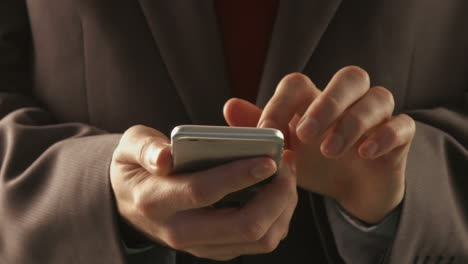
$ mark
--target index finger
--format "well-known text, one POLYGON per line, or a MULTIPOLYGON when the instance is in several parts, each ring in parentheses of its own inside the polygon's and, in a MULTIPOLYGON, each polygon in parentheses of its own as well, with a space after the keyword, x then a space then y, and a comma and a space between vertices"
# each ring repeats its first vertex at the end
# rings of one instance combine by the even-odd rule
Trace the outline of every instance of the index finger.
POLYGON ((310 104, 321 92, 306 75, 298 73, 294 73, 286 76, 281 80, 274 94, 266 106, 259 120, 259 127, 266 127, 279 129, 283 131, 288 131, 288 125, 296 113, 302 115, 310 104))
POLYGON ((356 66, 349 66, 342 69, 335 74, 325 89, 315 101, 310 105, 298 124, 296 132, 300 140, 305 143, 310 143, 314 138, 318 138, 334 124, 345 111, 359 99, 366 94, 370 87, 369 75, 362 69, 356 66))

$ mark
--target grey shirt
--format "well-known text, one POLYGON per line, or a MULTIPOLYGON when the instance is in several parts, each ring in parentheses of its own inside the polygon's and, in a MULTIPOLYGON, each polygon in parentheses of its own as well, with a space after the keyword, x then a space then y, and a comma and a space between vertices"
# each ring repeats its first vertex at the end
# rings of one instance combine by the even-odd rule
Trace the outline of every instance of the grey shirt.
POLYGON ((370 226, 363 223, 349 214, 343 209, 333 200, 329 198, 325 198, 325 205, 329 221, 338 251, 341 256, 346 263, 356 263, 363 264, 378 263, 382 258, 386 251, 389 247, 395 235, 400 217, 400 207, 398 207, 383 220, 379 224, 370 226))

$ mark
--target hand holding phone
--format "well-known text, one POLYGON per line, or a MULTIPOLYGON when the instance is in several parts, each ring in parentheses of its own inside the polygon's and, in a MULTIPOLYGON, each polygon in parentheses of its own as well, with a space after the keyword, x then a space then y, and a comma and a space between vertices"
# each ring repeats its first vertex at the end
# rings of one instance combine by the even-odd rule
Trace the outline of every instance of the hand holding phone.
MULTIPOLYGON (((174 173, 186 173, 203 170, 236 160, 250 158, 260 156, 266 156, 272 158, 275 162, 278 168, 281 160, 284 140, 283 135, 279 130, 268 128, 234 127, 183 125, 174 128, 171 134, 171 150, 173 161, 173 167, 174 173)), ((217 206, 223 206, 238 205, 244 203, 252 198, 262 185, 271 181, 272 177, 241 191, 233 193, 225 197, 217 206)))
POLYGON ((157 243, 204 258, 219 260, 228 260, 241 255, 266 253, 274 250, 287 233, 290 221, 298 200, 297 196, 294 158, 291 152, 286 150, 281 161, 281 166, 276 167, 272 158, 260 157, 234 161, 209 169, 197 172, 178 174, 171 173, 173 163, 170 151, 170 139, 160 132, 152 128, 139 125, 126 130, 113 154, 110 169, 110 179, 119 214, 128 222, 157 243), (265 185, 257 195, 242 207, 236 208, 208 208, 228 194, 244 189, 272 176, 276 170, 278 174, 270 184, 265 185))

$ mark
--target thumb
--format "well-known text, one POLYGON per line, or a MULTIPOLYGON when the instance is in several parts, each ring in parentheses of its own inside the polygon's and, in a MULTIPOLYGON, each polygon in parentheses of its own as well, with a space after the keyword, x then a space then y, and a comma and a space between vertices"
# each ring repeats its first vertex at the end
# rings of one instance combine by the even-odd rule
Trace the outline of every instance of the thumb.
POLYGON ((123 135, 118 146, 116 161, 126 164, 138 164, 152 174, 156 174, 165 175, 169 173, 172 167, 172 159, 170 149, 170 140, 162 133, 152 128, 140 125, 129 128, 123 135))
POLYGON ((232 98, 225 103, 223 111, 224 116, 227 122, 231 126, 254 127, 256 127, 263 110, 259 108, 253 104, 245 100, 236 98, 232 98))

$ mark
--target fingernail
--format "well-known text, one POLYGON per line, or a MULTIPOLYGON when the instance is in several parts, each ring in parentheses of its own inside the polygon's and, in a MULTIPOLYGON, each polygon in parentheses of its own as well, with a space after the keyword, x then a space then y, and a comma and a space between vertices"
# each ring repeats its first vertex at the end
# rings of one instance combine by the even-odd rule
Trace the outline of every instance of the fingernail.
POLYGON ((263 120, 259 125, 258 127, 261 128, 277 128, 276 123, 274 121, 270 120, 263 120))
POLYGON ((309 139, 313 138, 314 137, 318 134, 319 130, 319 123, 316 119, 310 118, 306 118, 302 120, 301 120, 299 124, 298 123, 297 131, 309 139))
POLYGON ((162 150, 161 148, 155 148, 150 152, 149 159, 149 164, 153 166, 155 166, 157 165, 157 161, 160 154, 162 150))
POLYGON ((267 162, 264 162, 254 167, 250 172, 253 177, 257 179, 262 179, 267 178, 275 173, 276 169, 275 164, 271 161, 267 162))
POLYGON ((378 150, 378 144, 374 141, 369 141, 364 147, 363 151, 365 156, 368 157, 374 157, 378 150))
POLYGON ((154 142, 150 148, 152 148, 147 152, 149 152, 146 158, 147 158, 148 164, 150 164, 152 166, 157 166, 158 162, 158 160, 163 150, 164 150, 171 145, 170 144, 164 143, 154 142))
POLYGON ((344 137, 338 134, 334 134, 326 143, 325 148, 325 152, 330 155, 334 156, 339 154, 340 153, 342 149, 344 144, 344 137))

